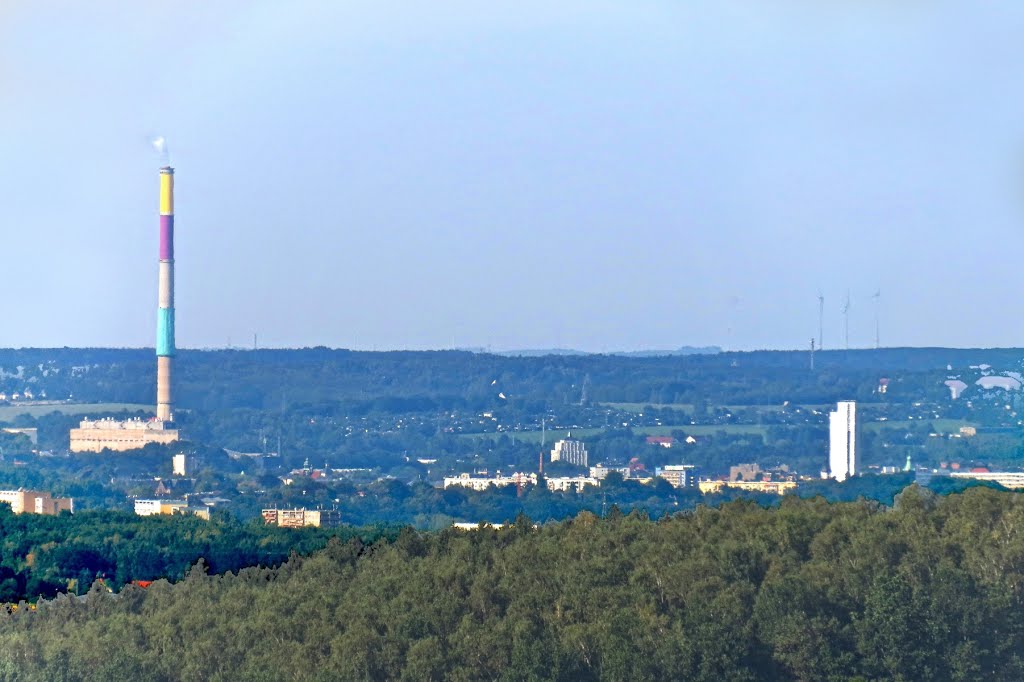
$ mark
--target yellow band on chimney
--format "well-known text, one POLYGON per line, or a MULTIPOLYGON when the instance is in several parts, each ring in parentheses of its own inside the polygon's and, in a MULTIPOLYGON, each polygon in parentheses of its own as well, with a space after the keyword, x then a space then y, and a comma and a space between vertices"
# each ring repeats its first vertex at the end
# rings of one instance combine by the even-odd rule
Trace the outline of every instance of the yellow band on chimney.
POLYGON ((173 174, 165 172, 160 174, 160 215, 173 215, 174 211, 173 200, 173 174))

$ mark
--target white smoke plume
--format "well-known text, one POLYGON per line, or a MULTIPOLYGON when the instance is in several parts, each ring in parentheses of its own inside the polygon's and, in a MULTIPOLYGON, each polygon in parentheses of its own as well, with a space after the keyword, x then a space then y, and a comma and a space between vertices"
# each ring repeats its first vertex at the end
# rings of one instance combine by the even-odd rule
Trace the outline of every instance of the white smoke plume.
POLYGON ((160 156, 162 165, 170 165, 169 148, 165 137, 161 136, 156 136, 150 143, 160 156))

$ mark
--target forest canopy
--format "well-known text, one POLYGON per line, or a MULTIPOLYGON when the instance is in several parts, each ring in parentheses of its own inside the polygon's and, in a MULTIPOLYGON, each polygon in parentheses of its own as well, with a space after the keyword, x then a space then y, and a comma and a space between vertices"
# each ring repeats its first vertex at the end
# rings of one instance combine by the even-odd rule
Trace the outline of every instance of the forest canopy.
POLYGON ((772 510, 742 500, 654 521, 641 514, 610 513, 604 520, 587 511, 570 521, 539 526, 523 516, 506 529, 424 533, 405 528, 393 542, 334 541, 308 557, 293 556, 279 568, 253 568, 212 576, 201 563, 180 582, 157 581, 145 590, 131 585, 114 595, 97 582, 85 598, 62 597, 0 617, 0 676, 24 679, 78 678, 179 680, 290 679, 819 680, 889 679, 920 680, 1018 680, 1024 676, 1024 496, 979 487, 943 497, 912 485, 888 507, 872 501, 829 503, 822 499, 785 498, 772 510))

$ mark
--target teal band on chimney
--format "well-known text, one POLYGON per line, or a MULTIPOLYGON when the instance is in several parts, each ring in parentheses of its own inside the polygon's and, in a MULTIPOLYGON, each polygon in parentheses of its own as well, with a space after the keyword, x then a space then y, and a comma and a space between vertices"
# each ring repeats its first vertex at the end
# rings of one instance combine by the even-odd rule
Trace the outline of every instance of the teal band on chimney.
POLYGON ((164 357, 171 357, 175 355, 175 349, 174 340, 175 336, 174 323, 174 308, 158 308, 157 338, 156 355, 164 357))

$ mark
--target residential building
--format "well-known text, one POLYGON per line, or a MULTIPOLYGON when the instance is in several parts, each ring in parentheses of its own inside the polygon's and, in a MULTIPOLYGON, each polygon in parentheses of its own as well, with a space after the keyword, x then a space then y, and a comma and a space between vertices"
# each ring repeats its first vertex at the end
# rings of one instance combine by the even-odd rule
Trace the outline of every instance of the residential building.
POLYGON ((0 502, 5 502, 11 505, 12 511, 17 514, 24 513, 31 513, 49 515, 56 515, 63 511, 74 512, 73 498, 54 498, 48 493, 20 489, 0 491, 0 502))
POLYGON ((648 436, 646 439, 646 443, 650 445, 659 445, 666 448, 672 448, 676 441, 675 438, 670 436, 648 436))
POLYGON ((500 487, 510 485, 537 485, 537 473, 526 474, 517 472, 507 476, 498 473, 493 477, 472 475, 468 473, 462 473, 454 477, 444 477, 443 484, 444 488, 459 486, 479 491, 485 490, 490 486, 500 487))
POLYGON ((1010 489, 1019 489, 1024 488, 1024 472, 993 472, 985 470, 978 471, 972 470, 970 471, 963 471, 951 472, 947 475, 954 478, 972 479, 982 481, 991 481, 1010 489))
POLYGON ((136 499, 134 503, 134 511, 138 516, 171 515, 175 514, 194 515, 207 520, 210 518, 210 509, 205 506, 190 506, 187 500, 136 499))
POLYGON ((841 482, 856 474, 857 467, 856 454, 857 427, 856 416, 856 401, 839 401, 837 405, 837 409, 829 414, 830 439, 829 462, 829 477, 841 482))
POLYGON ((757 480, 761 477, 762 471, 760 467, 757 463, 744 463, 730 467, 729 476, 729 481, 753 481, 757 480))
POLYGON ((673 486, 677 488, 681 488, 692 487, 696 482, 695 469, 694 465, 666 465, 665 467, 655 467, 655 475, 666 480, 673 486))
POLYGON ((566 477, 546 478, 546 484, 549 490, 554 491, 567 491, 574 490, 577 492, 582 492, 585 486, 600 486, 600 482, 596 477, 566 477))
POLYGON ((334 510, 326 510, 322 509, 310 510, 302 509, 263 509, 261 514, 266 524, 292 528, 308 526, 319 527, 338 527, 341 523, 340 511, 334 510))
POLYGON ((629 478, 631 473, 629 466, 621 467, 608 467, 601 464, 589 468, 589 476, 598 480, 604 480, 607 475, 612 472, 617 472, 624 478, 629 478))
POLYGON ((485 529, 499 530, 505 527, 505 524, 500 523, 480 522, 475 523, 467 522, 453 522, 452 527, 459 530, 470 531, 479 530, 482 524, 485 529))
POLYGON ((797 482, 785 480, 779 481, 734 481, 712 480, 703 480, 698 483, 698 487, 701 493, 706 494, 719 493, 725 488, 735 489, 747 491, 770 493, 781 495, 797 487, 797 482))
POLYGON ((556 442, 554 448, 551 452, 551 462, 557 462, 561 461, 577 466, 588 467, 588 455, 584 443, 581 441, 571 439, 571 433, 567 438, 556 442))

